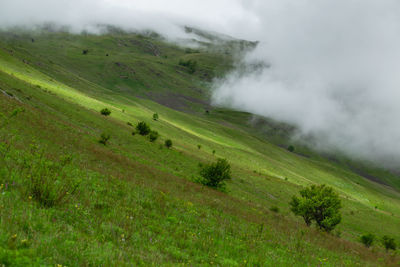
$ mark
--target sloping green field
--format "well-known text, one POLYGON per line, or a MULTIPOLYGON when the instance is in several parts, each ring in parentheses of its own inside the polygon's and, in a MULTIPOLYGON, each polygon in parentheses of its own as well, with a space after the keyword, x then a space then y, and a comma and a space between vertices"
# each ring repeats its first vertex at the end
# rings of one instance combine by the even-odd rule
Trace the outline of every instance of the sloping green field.
POLYGON ((55 266, 153 266, 204 266, 208 265, 229 266, 395 266, 400 263, 398 252, 385 252, 379 243, 367 250, 358 241, 361 234, 374 233, 377 237, 392 236, 400 243, 400 178, 384 170, 361 167, 364 172, 372 172, 380 181, 373 181, 353 172, 347 160, 333 161, 300 147, 300 153, 291 153, 277 144, 289 144, 288 137, 280 136, 278 142, 249 125, 250 114, 210 107, 208 100, 212 78, 221 77, 231 69, 234 63, 232 53, 234 42, 196 50, 189 50, 167 43, 157 36, 119 33, 100 35, 73 35, 65 33, 43 33, 2 32, 0 38, 0 111, 2 115, 0 177, 0 263, 12 266, 55 266), (291 215, 288 202, 301 188, 314 183, 331 185, 339 192, 343 203, 343 220, 333 234, 327 234, 305 226, 301 219, 291 215), (212 161, 224 157, 231 163, 233 176, 225 193, 204 187, 194 182, 199 175, 199 164, 212 161), (55 203, 44 204, 32 197, 32 177, 51 177, 43 181, 56 191, 55 203), (161 137, 155 142, 132 132, 139 121, 146 121, 161 137), (191 59, 197 62, 196 72, 192 74, 178 61, 191 59), (103 132, 112 137, 106 146, 97 143, 103 132), (112 111, 109 117, 102 116, 99 111, 105 107, 112 111), (162 145, 166 139, 172 139, 173 147, 169 149, 162 145), (151 120, 154 113, 159 113, 159 121, 151 120), (270 207, 279 207, 279 212, 271 212, 270 207))

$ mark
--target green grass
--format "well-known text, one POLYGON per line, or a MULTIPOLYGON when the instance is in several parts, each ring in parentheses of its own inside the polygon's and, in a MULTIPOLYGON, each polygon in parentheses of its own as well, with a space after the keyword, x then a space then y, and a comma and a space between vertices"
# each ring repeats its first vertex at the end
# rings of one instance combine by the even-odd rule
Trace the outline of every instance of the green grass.
POLYGON ((0 94, 0 111, 5 117, 17 108, 24 108, 1 131, 0 140, 6 155, 0 163, 0 182, 8 187, 0 193, 0 263, 14 265, 49 265, 84 266, 177 265, 264 266, 273 265, 316 266, 399 265, 398 256, 388 254, 378 245, 366 250, 358 241, 359 235, 372 232, 378 236, 391 235, 399 242, 400 196, 397 177, 377 168, 368 170, 393 187, 381 185, 358 175, 349 168, 347 160, 331 161, 303 147, 297 148, 308 157, 287 151, 276 144, 288 144, 287 128, 277 135, 271 137, 249 125, 250 114, 208 107, 209 77, 221 76, 231 68, 233 62, 228 53, 217 53, 218 49, 202 49, 197 53, 189 53, 158 38, 133 34, 71 35, 64 33, 18 33, 14 35, 3 32, 0 41, 0 89, 17 98, 0 94), (288 203, 292 195, 311 183, 331 185, 339 192, 343 203, 343 220, 339 227, 341 238, 304 227, 304 222, 290 214, 288 203), (47 207, 29 193, 30 178, 26 171, 26 164, 45 173, 49 179, 42 182, 52 188, 68 188, 68 180, 79 184, 78 190, 58 203, 47 207), (227 158, 232 166, 232 180, 227 182, 227 193, 222 193, 193 183, 199 175, 199 162, 215 161, 218 157, 227 158), (143 120, 161 135, 153 144, 145 137, 130 134, 135 129, 126 123, 136 124, 143 120), (180 59, 198 60, 198 70, 192 76, 178 65, 180 59), (63 177, 53 171, 65 155, 72 155, 72 161, 63 170, 63 177), (38 157, 32 149, 32 144, 45 151, 43 162, 35 162, 38 157), (102 133, 110 134, 111 138, 106 146, 97 143, 102 133), (99 113, 104 107, 113 112, 106 118, 99 113), (163 146, 166 139, 174 141, 170 150, 163 146), (153 113, 160 114, 157 122, 152 119, 153 113), (279 208, 278 213, 269 210, 273 207, 279 208), (83 49, 89 49, 87 56, 82 54, 83 49))

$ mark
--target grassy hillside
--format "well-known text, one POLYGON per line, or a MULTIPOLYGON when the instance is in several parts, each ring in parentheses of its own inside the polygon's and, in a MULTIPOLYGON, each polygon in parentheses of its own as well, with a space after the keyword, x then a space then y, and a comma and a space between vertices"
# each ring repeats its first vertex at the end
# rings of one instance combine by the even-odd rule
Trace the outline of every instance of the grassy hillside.
POLYGON ((290 131, 277 123, 263 124, 268 130, 268 135, 249 125, 250 114, 209 107, 208 100, 210 81, 215 77, 223 76, 234 64, 232 54, 239 49, 233 40, 190 50, 167 43, 155 35, 127 34, 116 31, 105 35, 73 35, 65 33, 44 33, 2 32, 0 39, 0 111, 2 115, 0 177, 0 262, 6 265, 121 266, 148 265, 188 265, 251 266, 282 265, 367 266, 400 264, 397 253, 386 253, 378 243, 369 250, 357 242, 361 234, 391 235, 400 243, 400 205, 399 178, 380 169, 368 170, 345 160, 333 161, 302 148, 296 153, 291 153, 276 144, 287 144, 288 140, 276 131, 290 131), (287 203, 302 187, 313 183, 330 185, 339 192, 343 203, 343 221, 332 235, 305 227, 301 219, 293 216, 287 203), (227 184, 227 192, 223 193, 194 183, 199 174, 199 164, 213 161, 220 157, 228 159, 232 166, 233 178, 227 184), (154 143, 139 135, 131 135, 138 121, 146 121, 161 137, 154 143), (46 189, 54 195, 54 203, 44 203, 37 195, 46 189), (197 61, 197 70, 193 73, 178 62, 190 60, 197 61), (112 137, 106 146, 97 143, 103 132, 112 137), (174 142, 170 150, 162 145, 167 138, 174 142), (102 107, 112 111, 108 118, 100 114, 102 107), (159 113, 159 121, 152 120, 153 113, 159 113), (273 207, 279 207, 279 212, 269 211, 273 207))

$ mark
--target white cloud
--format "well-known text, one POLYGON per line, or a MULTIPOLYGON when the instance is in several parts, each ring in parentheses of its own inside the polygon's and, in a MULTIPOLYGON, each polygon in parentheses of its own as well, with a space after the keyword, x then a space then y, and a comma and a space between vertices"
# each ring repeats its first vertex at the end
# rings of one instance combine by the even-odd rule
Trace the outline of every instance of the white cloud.
POLYGON ((153 29, 172 38, 184 35, 179 25, 190 25, 243 38, 260 41, 259 47, 248 57, 247 61, 260 60, 270 63, 272 67, 259 73, 254 73, 243 77, 234 72, 216 88, 213 99, 215 103, 222 104, 281 120, 297 125, 303 134, 316 136, 320 147, 338 147, 352 155, 360 155, 368 159, 378 159, 387 164, 397 163, 400 155, 400 125, 398 121, 400 114, 400 76, 397 72, 400 68, 400 2, 396 0, 207 0, 200 1, 188 0, 0 0, 0 26, 30 25, 51 21, 71 25, 76 32, 97 23, 106 23, 132 29, 153 29))

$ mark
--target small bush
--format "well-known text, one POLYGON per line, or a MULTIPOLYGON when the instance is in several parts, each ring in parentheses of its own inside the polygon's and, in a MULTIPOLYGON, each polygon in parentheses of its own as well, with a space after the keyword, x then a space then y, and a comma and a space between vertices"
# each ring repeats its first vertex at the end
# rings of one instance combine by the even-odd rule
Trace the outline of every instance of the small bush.
POLYGON ((189 73, 192 74, 196 71, 197 67, 197 62, 193 60, 189 59, 190 60, 182 60, 182 58, 179 62, 179 65, 183 66, 187 68, 189 73))
POLYGON ((82 49, 82 54, 85 55, 87 55, 89 51, 88 49, 84 49, 83 51, 82 49))
POLYGON ((105 133, 102 133, 100 137, 100 140, 98 142, 104 145, 106 145, 110 138, 110 135, 105 133))
POLYGON ((131 122, 127 122, 128 127, 129 126, 133 126, 131 122))
POLYGON ((396 250, 396 244, 395 239, 386 235, 384 237, 383 235, 382 242, 383 246, 385 247, 386 251, 392 250, 396 250))
POLYGON ((279 208, 275 206, 272 206, 270 209, 270 211, 277 213, 279 212, 279 208))
POLYGON ((105 108, 101 110, 100 113, 105 116, 109 116, 111 113, 111 111, 107 108, 105 108))
POLYGON ((294 152, 295 149, 293 145, 290 145, 288 148, 289 153, 290 152, 294 152))
POLYGON ((200 174, 202 178, 201 177, 200 183, 203 183, 202 184, 210 187, 223 189, 225 185, 224 181, 231 179, 231 172, 230 165, 226 159, 218 159, 216 163, 207 164, 201 167, 200 174))
POLYGON ((149 134, 151 130, 150 129, 149 125, 146 123, 142 121, 137 124, 136 129, 137 130, 139 134, 144 136, 149 134))
POLYGON ((158 113, 154 113, 153 116, 153 120, 156 121, 160 118, 159 117, 158 113))
POLYGON ((199 150, 203 147, 199 144, 198 143, 197 147, 199 150))
POLYGON ((149 138, 151 142, 153 142, 157 140, 159 136, 158 132, 156 131, 150 131, 149 138))
POLYGON ((375 239, 375 236, 372 234, 365 234, 360 237, 361 244, 362 243, 368 248, 372 245, 375 239))
POLYGON ((166 139, 168 140, 165 140, 165 145, 167 148, 171 148, 172 146, 173 145, 171 140, 170 139, 166 139))

